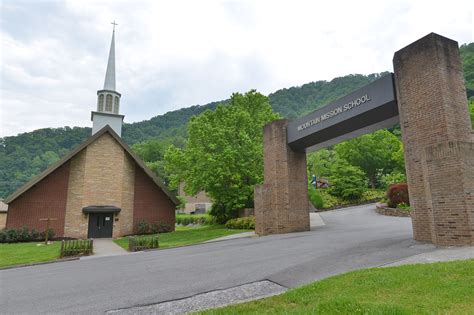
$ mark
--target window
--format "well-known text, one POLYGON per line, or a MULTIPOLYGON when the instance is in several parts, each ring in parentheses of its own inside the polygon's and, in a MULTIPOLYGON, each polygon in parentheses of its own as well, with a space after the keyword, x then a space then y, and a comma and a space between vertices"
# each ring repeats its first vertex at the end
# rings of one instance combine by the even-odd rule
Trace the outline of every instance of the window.
POLYGON ((119 110, 119 97, 117 96, 115 96, 114 101, 114 113, 117 114, 118 114, 119 110))
POLYGON ((113 99, 112 95, 108 94, 107 93, 106 100, 105 111, 108 112, 112 112, 112 99, 113 99))
POLYGON ((100 112, 104 111, 103 110, 104 96, 102 93, 100 96, 99 94, 98 103, 98 109, 96 109, 100 112))

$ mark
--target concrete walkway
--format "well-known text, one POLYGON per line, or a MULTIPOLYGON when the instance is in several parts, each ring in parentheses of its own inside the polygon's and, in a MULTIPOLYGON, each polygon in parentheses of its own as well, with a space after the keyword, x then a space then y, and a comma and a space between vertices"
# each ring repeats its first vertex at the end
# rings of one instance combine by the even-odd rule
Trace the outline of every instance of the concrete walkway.
POLYGON ((403 265, 409 264, 426 263, 443 262, 459 260, 463 260, 474 259, 474 246, 456 247, 443 247, 437 248, 433 245, 429 244, 425 244, 423 245, 414 245, 417 246, 424 246, 427 248, 433 248, 434 250, 430 252, 423 253, 409 257, 393 263, 383 265, 383 267, 387 267, 403 265))
POLYGON ((93 244, 93 256, 107 256, 120 255, 127 254, 128 252, 118 245, 114 243, 112 239, 106 238, 108 239, 94 239, 93 244))

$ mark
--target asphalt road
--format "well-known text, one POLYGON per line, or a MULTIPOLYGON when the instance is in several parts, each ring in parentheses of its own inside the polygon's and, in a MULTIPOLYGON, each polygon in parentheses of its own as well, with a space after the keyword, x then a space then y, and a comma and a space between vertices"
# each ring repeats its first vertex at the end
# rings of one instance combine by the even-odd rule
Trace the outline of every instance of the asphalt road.
POLYGON ((101 257, 5 270, 0 270, 0 313, 100 313, 110 310, 150 304, 182 298, 209 291, 227 288, 264 279, 270 280, 286 287, 293 287, 332 275, 356 269, 376 266, 394 262, 409 256, 434 250, 434 247, 417 243, 412 239, 411 222, 409 218, 386 217, 376 214, 372 205, 325 212, 321 214, 326 225, 308 232, 231 240, 172 249, 137 253, 120 256, 101 257))

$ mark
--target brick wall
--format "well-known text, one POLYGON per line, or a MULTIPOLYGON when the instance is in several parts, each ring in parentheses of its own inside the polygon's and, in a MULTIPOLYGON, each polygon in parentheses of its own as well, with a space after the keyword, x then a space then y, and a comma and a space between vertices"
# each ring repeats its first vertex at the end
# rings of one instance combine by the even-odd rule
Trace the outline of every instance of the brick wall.
POLYGON ((174 231, 175 223, 175 205, 163 191, 157 186, 154 183, 144 172, 144 171, 137 166, 135 170, 135 182, 134 203, 133 224, 135 229, 140 221, 144 220, 151 224, 154 223, 164 223, 169 225, 174 231))
POLYGON ((60 237, 64 236, 64 228, 66 204, 69 178, 70 163, 67 162, 46 177, 19 197, 9 204, 7 220, 6 224, 7 228, 21 228, 26 225, 29 229, 35 229, 41 232, 46 229, 46 222, 39 220, 45 218, 56 218, 57 220, 50 222, 50 226, 54 231, 56 236, 60 237))
POLYGON ((262 235, 303 231, 309 230, 309 208, 307 183, 306 152, 294 152, 287 144, 287 130, 288 120, 285 119, 272 122, 264 127, 264 184, 255 187, 254 198, 256 225, 256 233, 262 235))

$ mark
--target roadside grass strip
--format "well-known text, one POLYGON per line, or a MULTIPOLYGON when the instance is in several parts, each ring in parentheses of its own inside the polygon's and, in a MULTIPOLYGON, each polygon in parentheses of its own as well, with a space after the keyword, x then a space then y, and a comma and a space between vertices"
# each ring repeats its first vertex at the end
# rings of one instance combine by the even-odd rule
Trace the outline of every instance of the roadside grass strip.
MULTIPOLYGON (((248 230, 228 229, 223 225, 203 225, 205 226, 193 227, 177 227, 175 232, 163 233, 159 234, 159 248, 169 248, 194 244, 201 243, 212 239, 249 231, 248 230)), ((114 240, 114 242, 128 251, 128 236, 114 240)))
POLYGON ((28 264, 52 261, 58 259, 60 254, 61 242, 53 242, 47 246, 42 242, 12 243, 0 244, 0 268, 17 265, 28 264))
POLYGON ((242 304, 232 305, 222 308, 205 311, 199 314, 371 314, 385 315, 418 314, 474 314, 474 260, 461 261, 426 264, 408 265, 396 267, 365 269, 331 277, 296 289, 292 289, 281 295, 242 304))

